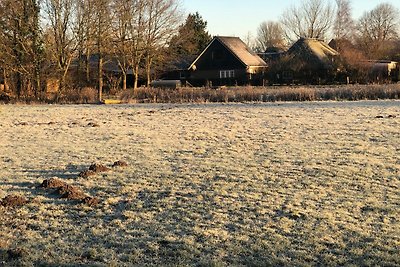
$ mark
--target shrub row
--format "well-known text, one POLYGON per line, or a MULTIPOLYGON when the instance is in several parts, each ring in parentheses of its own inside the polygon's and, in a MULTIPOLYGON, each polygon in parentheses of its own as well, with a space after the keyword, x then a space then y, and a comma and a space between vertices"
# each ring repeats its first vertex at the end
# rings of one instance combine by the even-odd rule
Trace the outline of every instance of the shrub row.
POLYGON ((347 100, 351 101, 362 100, 400 99, 400 84, 392 84, 390 85, 355 85, 324 87, 248 87, 226 88, 213 89, 201 88, 158 89, 150 88, 140 88, 134 91, 130 90, 120 93, 119 98, 126 102, 153 103, 195 103, 218 102, 264 102, 287 101, 312 101, 335 100, 347 100))
MULTIPOLYGON (((243 87, 221 88, 214 89, 206 88, 188 88, 168 89, 146 88, 139 88, 135 90, 128 90, 119 92, 117 97, 124 102, 145 103, 201 103, 214 102, 218 103, 239 102, 265 102, 288 101, 319 101, 336 100, 341 101, 345 100, 352 101, 361 100, 400 99, 400 84, 387 84, 385 85, 354 85, 332 86, 293 86, 271 87, 243 87)), ((98 103, 98 96, 96 88, 85 87, 80 89, 70 89, 63 92, 47 96, 44 100, 30 99, 21 99, 17 100, 5 94, 0 94, 0 103, 14 103, 19 102, 28 103, 43 102, 52 103, 75 104, 98 103)))

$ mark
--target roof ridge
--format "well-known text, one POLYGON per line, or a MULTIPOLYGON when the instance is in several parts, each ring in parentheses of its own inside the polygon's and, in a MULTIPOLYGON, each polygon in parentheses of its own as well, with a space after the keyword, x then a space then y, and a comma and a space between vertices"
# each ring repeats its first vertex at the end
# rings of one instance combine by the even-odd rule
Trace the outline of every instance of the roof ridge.
POLYGON ((242 64, 246 67, 253 66, 267 66, 264 60, 260 57, 245 44, 239 37, 229 36, 214 36, 214 37, 204 50, 201 53, 192 63, 189 68, 190 70, 199 59, 209 48, 215 41, 219 42, 226 49, 242 64), (235 40, 232 44, 227 40, 235 40))

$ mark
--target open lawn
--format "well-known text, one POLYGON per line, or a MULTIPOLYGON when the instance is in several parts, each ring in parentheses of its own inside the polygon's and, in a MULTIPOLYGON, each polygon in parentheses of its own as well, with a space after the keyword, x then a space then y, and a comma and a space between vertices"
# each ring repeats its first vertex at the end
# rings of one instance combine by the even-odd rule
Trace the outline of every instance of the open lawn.
POLYGON ((0 208, 0 265, 88 266, 175 265, 219 266, 232 265, 294 265, 367 265, 400 266, 400 101, 371 101, 367 102, 326 102, 262 104, 116 105, 46 106, 0 105, 0 199, 12 194, 25 197, 29 203, 19 207, 10 207, 4 199, 0 208), (97 197, 100 201, 97 205, 63 198, 53 189, 39 188, 42 181, 51 178, 57 178, 82 190, 86 196, 97 197), (111 166, 117 159, 128 164, 88 176, 79 174, 94 163, 111 166))

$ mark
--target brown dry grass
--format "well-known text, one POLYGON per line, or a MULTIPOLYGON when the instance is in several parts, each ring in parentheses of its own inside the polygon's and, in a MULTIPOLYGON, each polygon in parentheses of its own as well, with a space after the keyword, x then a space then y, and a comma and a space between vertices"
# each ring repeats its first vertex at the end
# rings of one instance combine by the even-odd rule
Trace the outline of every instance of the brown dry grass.
POLYGON ((265 102, 288 101, 322 101, 335 100, 339 101, 348 100, 352 101, 361 100, 400 99, 400 84, 388 84, 384 85, 358 85, 336 86, 317 86, 313 87, 307 86, 301 86, 263 87, 240 87, 212 89, 202 88, 157 89, 151 88, 140 88, 135 91, 128 91, 120 93, 120 99, 133 102, 146 103, 203 103, 212 102, 217 103, 240 102, 265 102))

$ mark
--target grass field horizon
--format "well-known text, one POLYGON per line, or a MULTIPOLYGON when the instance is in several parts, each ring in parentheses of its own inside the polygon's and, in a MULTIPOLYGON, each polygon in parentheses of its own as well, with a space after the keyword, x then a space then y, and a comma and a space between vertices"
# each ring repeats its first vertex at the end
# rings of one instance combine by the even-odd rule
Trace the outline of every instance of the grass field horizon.
POLYGON ((260 266, 279 265, 302 266, 361 266, 400 266, 400 101, 358 101, 354 102, 333 102, 216 104, 64 105, 0 105, 0 200, 11 194, 26 197, 28 204, 16 208, 0 206, 0 265, 13 266, 141 266, 145 265, 180 266, 260 266), (101 200, 96 206, 60 198, 56 192, 38 187, 44 179, 56 178, 81 189, 88 195, 101 200), (112 169, 87 177, 78 176, 93 163, 105 164, 112 169), (111 168, 114 161, 125 161, 128 167, 111 168))

